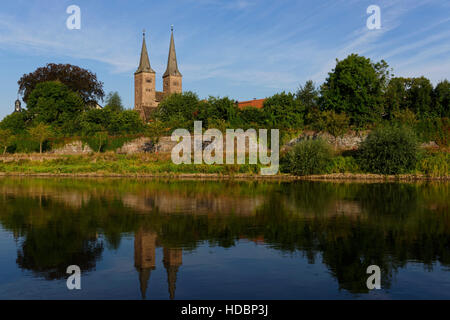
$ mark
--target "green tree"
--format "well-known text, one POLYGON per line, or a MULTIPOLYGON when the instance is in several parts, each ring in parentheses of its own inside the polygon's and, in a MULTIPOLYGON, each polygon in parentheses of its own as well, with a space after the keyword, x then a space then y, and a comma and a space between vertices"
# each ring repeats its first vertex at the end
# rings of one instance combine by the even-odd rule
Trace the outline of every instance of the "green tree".
POLYGON ((37 69, 31 73, 23 75, 18 82, 19 86, 19 91, 23 96, 23 100, 28 104, 29 97, 39 83, 51 81, 58 81, 64 84, 72 91, 78 93, 86 105, 89 102, 103 99, 104 95, 103 87, 103 83, 97 80, 96 75, 89 71, 80 67, 68 64, 57 64, 51 63, 37 69))
POLYGON ((105 102, 105 106, 106 108, 110 108, 112 111, 119 112, 124 110, 121 97, 119 96, 118 92, 110 92, 107 96, 105 102))
POLYGON ((94 137, 95 141, 97 143, 98 151, 96 152, 100 153, 102 149, 103 148, 105 147, 108 140, 108 135, 106 131, 102 131, 95 133, 94 137))
POLYGON ((27 117, 27 113, 23 112, 15 112, 5 117, 0 123, 0 127, 1 129, 10 130, 12 134, 19 134, 24 132, 26 128, 28 118, 27 117))
POLYGON ((429 79, 423 77, 418 78, 413 78, 411 82, 411 86, 408 93, 409 109, 416 113, 418 115, 422 117, 432 117, 437 116, 437 112, 432 109, 433 95, 433 87, 429 79))
POLYGON ((441 117, 445 117, 450 118, 450 83, 448 80, 444 80, 437 84, 436 88, 435 86, 433 97, 434 97, 434 102, 433 104, 435 112, 441 117))
POLYGON ((348 131, 349 127, 349 123, 350 121, 348 116, 344 113, 338 114, 334 110, 324 111, 325 125, 325 130, 333 136, 335 141, 335 147, 337 147, 337 138, 343 135, 348 131))
POLYGON ((193 125, 193 121, 198 119, 202 111, 201 108, 205 106, 200 103, 198 96, 192 92, 184 92, 181 94, 173 94, 164 99, 159 105, 153 117, 164 122, 172 122, 176 125, 180 125, 189 126, 193 125))
POLYGON ((394 113, 410 108, 408 93, 411 85, 411 79, 399 77, 391 79, 386 90, 385 97, 385 112, 391 119, 394 115, 394 113))
POLYGON ((319 98, 320 94, 313 81, 312 80, 308 80, 305 84, 304 86, 300 86, 296 94, 296 98, 305 106, 307 114, 308 113, 314 108, 318 107, 319 98))
POLYGON ((39 143, 40 147, 40 152, 42 155, 43 148, 43 144, 47 139, 51 137, 52 134, 50 130, 50 126, 47 125, 43 123, 39 123, 34 127, 28 129, 28 131, 32 139, 39 143))
POLYGON ((408 109, 415 113, 418 116, 422 118, 437 116, 439 112, 437 110, 433 110, 433 87, 429 79, 424 77, 416 78, 400 78, 394 78, 390 81, 385 94, 385 98, 386 112, 389 117, 392 118, 394 114, 399 111, 408 109))
MULTIPOLYGON (((56 81, 47 82, 39 83, 30 95, 28 100, 27 109, 32 120, 38 123, 42 122, 59 128, 63 128, 66 122, 75 120, 86 108, 84 103, 80 96, 76 93, 71 91, 68 87, 61 83, 56 81)), ((73 132, 63 132, 69 134, 73 132)))
POLYGON ((352 54, 342 61, 337 60, 336 66, 332 71, 321 88, 322 99, 321 108, 324 110, 334 110, 338 113, 345 112, 350 116, 352 123, 360 127, 373 122, 377 121, 381 118, 384 92, 386 88, 388 80, 390 76, 387 63, 383 60, 377 63, 373 62, 369 59, 356 54, 352 54))
POLYGON ((304 122, 305 106, 297 99, 296 99, 294 94, 282 92, 266 99, 264 103, 263 112, 268 125, 274 128, 301 128, 304 122))
POLYGON ((13 136, 10 130, 0 129, 0 147, 4 148, 3 149, 3 155, 6 154, 7 149, 8 147, 12 142, 13 136))

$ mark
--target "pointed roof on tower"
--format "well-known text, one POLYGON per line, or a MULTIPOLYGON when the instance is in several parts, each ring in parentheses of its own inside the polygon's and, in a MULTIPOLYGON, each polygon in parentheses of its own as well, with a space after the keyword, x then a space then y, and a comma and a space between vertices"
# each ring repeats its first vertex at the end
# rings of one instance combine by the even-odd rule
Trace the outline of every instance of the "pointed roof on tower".
POLYGON ((182 76, 178 69, 177 62, 176 52, 175 47, 173 32, 173 24, 171 27, 171 37, 170 44, 168 61, 167 68, 163 76, 163 78, 169 76, 182 76))
POLYGON ((155 71, 151 68, 145 39, 145 31, 144 29, 143 36, 143 40, 141 52, 140 63, 138 68, 136 72, 134 73, 137 74, 142 72, 151 73, 155 73, 155 71))
POLYGON ((151 273, 151 269, 149 268, 145 268, 147 269, 138 269, 140 286, 141 296, 144 301, 146 299, 146 295, 148 284, 150 277, 151 273))

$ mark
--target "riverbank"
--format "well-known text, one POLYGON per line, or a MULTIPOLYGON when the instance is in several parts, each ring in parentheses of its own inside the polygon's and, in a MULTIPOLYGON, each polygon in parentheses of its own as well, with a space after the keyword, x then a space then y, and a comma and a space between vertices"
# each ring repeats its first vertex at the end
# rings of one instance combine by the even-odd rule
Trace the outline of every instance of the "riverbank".
POLYGON ((169 154, 120 155, 113 153, 78 155, 79 156, 43 154, 34 154, 8 155, 0 157, 0 176, 61 177, 82 177, 153 178, 185 179, 208 180, 263 180, 282 181, 305 180, 316 180, 383 181, 400 181, 437 180, 450 181, 450 174, 443 176, 432 176, 417 172, 399 175, 384 175, 355 172, 334 172, 326 174, 305 176, 296 176, 282 173, 272 176, 260 176, 260 167, 256 165, 184 165, 176 165, 171 162, 169 154))

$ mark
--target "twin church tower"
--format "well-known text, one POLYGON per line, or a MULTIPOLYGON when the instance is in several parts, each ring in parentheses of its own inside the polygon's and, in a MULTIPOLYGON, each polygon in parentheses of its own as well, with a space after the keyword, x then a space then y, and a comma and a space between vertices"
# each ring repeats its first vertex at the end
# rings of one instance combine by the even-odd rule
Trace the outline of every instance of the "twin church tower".
POLYGON ((178 69, 176 53, 172 25, 171 32, 171 36, 167 68, 163 76, 163 92, 156 91, 156 73, 151 67, 145 39, 145 30, 143 34, 143 41, 139 66, 134 75, 135 83, 135 110, 139 112, 141 118, 147 121, 152 111, 156 109, 161 101, 167 96, 174 93, 182 93, 182 75, 178 69))

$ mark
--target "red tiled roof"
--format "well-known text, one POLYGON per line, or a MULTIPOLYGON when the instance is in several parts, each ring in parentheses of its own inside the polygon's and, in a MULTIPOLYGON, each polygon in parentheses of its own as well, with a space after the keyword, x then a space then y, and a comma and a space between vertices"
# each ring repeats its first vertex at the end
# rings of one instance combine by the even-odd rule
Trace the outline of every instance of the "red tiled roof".
POLYGON ((238 107, 242 109, 243 108, 250 107, 254 107, 259 109, 263 108, 265 99, 256 99, 254 100, 238 102, 238 107))

